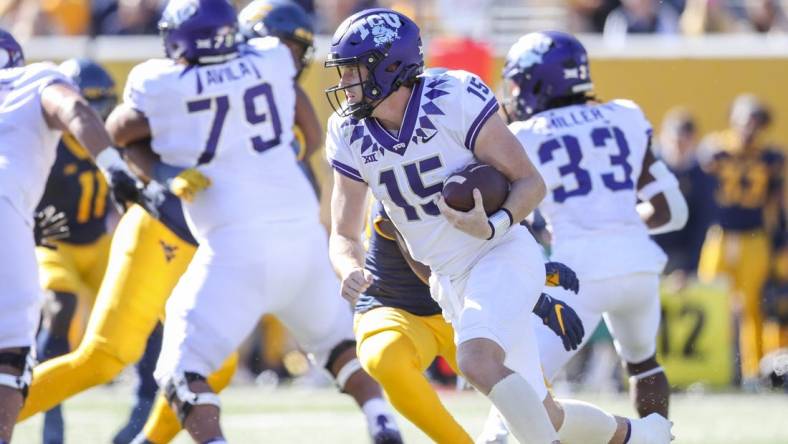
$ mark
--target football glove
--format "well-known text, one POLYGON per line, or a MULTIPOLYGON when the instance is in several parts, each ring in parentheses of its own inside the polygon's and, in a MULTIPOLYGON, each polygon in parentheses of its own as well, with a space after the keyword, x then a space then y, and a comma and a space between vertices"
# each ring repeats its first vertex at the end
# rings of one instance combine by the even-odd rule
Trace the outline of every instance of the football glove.
POLYGON ((34 215, 34 227, 33 232, 36 245, 52 249, 57 249, 57 245, 53 242, 70 237, 70 230, 67 219, 64 212, 58 210, 52 205, 48 205, 34 215))
POLYGON ((110 195, 113 202, 120 213, 124 213, 127 207, 131 203, 135 203, 140 201, 140 195, 143 185, 129 169, 116 149, 112 147, 108 147, 101 151, 96 158, 96 165, 103 173, 110 188, 110 195))
POLYGON ((126 171, 122 170, 112 170, 105 174, 110 190, 110 195, 113 202, 116 207, 121 214, 125 213, 127 207, 134 203, 140 203, 143 184, 133 176, 126 171))
POLYGON ((188 202, 191 202, 196 194, 212 185, 210 179, 201 172, 195 168, 188 168, 184 169, 160 162, 154 166, 154 178, 159 182, 165 185, 169 191, 179 198, 188 202))
POLYGON ((565 303, 546 294, 542 293, 533 310, 533 313, 540 317, 545 325, 547 325, 555 334, 561 338, 565 351, 576 350, 581 343, 585 333, 582 322, 574 310, 565 303))
POLYGON ((545 262, 546 278, 546 285, 550 287, 557 287, 559 286, 576 294, 579 292, 579 281, 575 272, 570 268, 564 264, 559 262, 545 262))
POLYGON ((189 168, 182 171, 170 181, 169 188, 171 192, 180 198, 186 201, 191 202, 197 193, 207 188, 211 185, 210 179, 198 170, 193 168, 189 168))

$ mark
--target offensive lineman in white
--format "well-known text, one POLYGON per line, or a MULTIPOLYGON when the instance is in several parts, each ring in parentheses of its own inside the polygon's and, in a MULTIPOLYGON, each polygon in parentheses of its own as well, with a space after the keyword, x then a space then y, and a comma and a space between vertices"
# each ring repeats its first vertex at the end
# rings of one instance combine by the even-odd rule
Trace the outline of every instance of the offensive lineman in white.
MULTIPOLYGON (((659 276, 666 262, 666 255, 649 236, 679 229, 687 222, 688 210, 676 178, 651 152, 651 126, 638 106, 630 100, 615 100, 605 103, 596 102, 589 94, 592 88, 586 51, 577 39, 567 33, 548 31, 524 35, 509 51, 503 71, 505 86, 511 95, 506 113, 512 122, 510 128, 520 141, 545 180, 549 192, 539 208, 552 228, 552 260, 560 260, 575 269, 581 282, 580 294, 565 294, 566 302, 574 307, 587 329, 591 332, 603 317, 615 339, 615 346, 630 375, 630 389, 636 410, 641 417, 656 413, 667 418, 670 387, 665 374, 656 359, 656 337, 660 319, 659 276)), ((576 352, 564 352, 548 334, 537 331, 541 360, 546 379, 551 380, 576 352)), ((491 432, 497 428, 490 422, 486 429, 491 432)))
POLYGON ((0 266, 0 444, 10 443, 13 429, 31 379, 31 367, 34 360, 30 351, 38 323, 43 294, 39 285, 32 227, 32 217, 36 206, 42 196, 48 175, 56 156, 56 147, 63 131, 72 133, 94 158, 113 188, 113 198, 124 200, 132 198, 137 191, 135 180, 113 148, 102 121, 78 91, 52 64, 38 63, 25 66, 21 47, 9 33, 0 29, 0 208, 2 259, 0 266))
POLYGON ((128 78, 123 103, 110 117, 113 138, 122 146, 151 138, 151 148, 162 160, 145 172, 183 198, 186 219, 199 243, 195 256, 168 300, 162 349, 154 376, 193 439, 201 443, 225 443, 219 420, 219 400, 205 380, 238 347, 264 313, 272 313, 282 320, 319 367, 325 367, 335 378, 340 389, 354 397, 366 415, 373 441, 377 444, 401 444, 394 417, 375 382, 363 372, 356 358, 350 307, 338 296, 339 286, 328 261, 325 232, 318 220, 318 205, 308 181, 298 167, 291 146, 296 99, 294 80, 296 71, 290 51, 283 44, 254 47, 236 43, 237 23, 235 9, 225 0, 174 0, 167 5, 160 23, 168 59, 152 59, 133 68, 128 78))
POLYGON ((456 331, 458 365, 466 378, 501 410, 520 443, 554 443, 564 436, 585 436, 592 440, 607 432, 607 419, 614 421, 614 434, 608 439, 614 443, 664 443, 670 441, 669 422, 654 417, 641 420, 616 419, 594 407, 569 401, 556 402, 547 392, 540 367, 536 343, 529 314, 542 289, 544 274, 540 249, 526 229, 512 222, 521 220, 535 208, 544 195, 544 183, 521 146, 496 113, 498 105, 494 96, 479 78, 463 71, 429 72, 422 74, 423 60, 418 26, 405 16, 385 8, 361 11, 342 22, 335 34, 325 67, 337 67, 340 83, 326 92, 336 112, 329 121, 326 153, 335 171, 332 204, 331 260, 342 279, 342 295, 352 302, 370 285, 370 274, 364 270, 364 253, 361 237, 368 188, 380 200, 404 239, 413 258, 431 267, 431 292, 456 331), (513 183, 504 207, 488 219, 481 205, 481 196, 475 191, 476 207, 467 214, 450 209, 439 197, 445 177, 476 159, 496 167, 513 183))

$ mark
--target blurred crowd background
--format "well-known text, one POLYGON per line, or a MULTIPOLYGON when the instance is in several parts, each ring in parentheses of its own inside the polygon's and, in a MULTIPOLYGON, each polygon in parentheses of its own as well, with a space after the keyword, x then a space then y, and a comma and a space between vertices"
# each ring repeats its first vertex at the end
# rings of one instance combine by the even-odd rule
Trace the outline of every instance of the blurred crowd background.
MULTIPOLYGON (((787 1, 783 0, 409 0, 297 0, 315 19, 319 33, 331 33, 344 18, 356 11, 370 7, 383 6, 401 10, 417 20, 429 33, 442 33, 479 35, 513 28, 534 29, 556 28, 578 33, 601 33, 612 38, 632 33, 697 35, 711 33, 788 33, 787 1)), ((166 0, 1 0, 0 5, 0 25, 20 38, 36 35, 116 35, 155 34, 157 21, 166 0)), ((240 8, 250 2, 242 0, 233 2, 240 8)))
MULTIPOLYGON (((676 58, 649 59, 649 52, 634 55, 631 60, 611 59, 596 63, 592 50, 592 74, 605 98, 627 97, 641 104, 654 125, 654 148, 678 176, 690 209, 689 223, 683 230, 656 238, 668 254, 663 303, 663 327, 660 333, 659 350, 672 382, 681 387, 738 385, 753 391, 775 386, 788 390, 785 380, 788 369, 788 233, 786 225, 785 161, 788 122, 782 113, 788 102, 785 80, 788 76, 788 57, 751 59, 722 56, 699 61, 676 58)), ((513 42, 510 38, 533 30, 558 29, 597 37, 607 43, 625 42, 630 34, 664 35, 666 40, 710 34, 735 36, 776 35, 788 33, 787 0, 298 0, 314 18, 318 34, 331 34, 345 17, 361 9, 382 5, 402 11, 417 20, 429 40, 427 52, 431 65, 470 69, 494 85, 500 77, 501 50, 513 42)), ((166 0, 0 0, 0 25, 24 41, 39 36, 98 36, 158 34, 156 24, 166 0)), ((311 382, 329 383, 310 368, 281 324, 267 316, 245 346, 245 376, 270 385, 303 374, 311 382)), ((566 381, 586 389, 613 390, 624 388, 619 366, 609 336, 602 328, 593 333, 592 341, 567 372, 566 381)), ((321 90, 336 80, 317 66, 308 70, 303 84, 323 118, 329 111, 321 90)), ((437 382, 454 383, 447 366, 438 361, 430 370, 437 382)), ((120 84, 135 60, 108 66, 120 84)), ((249 2, 235 1, 240 9, 249 2)))

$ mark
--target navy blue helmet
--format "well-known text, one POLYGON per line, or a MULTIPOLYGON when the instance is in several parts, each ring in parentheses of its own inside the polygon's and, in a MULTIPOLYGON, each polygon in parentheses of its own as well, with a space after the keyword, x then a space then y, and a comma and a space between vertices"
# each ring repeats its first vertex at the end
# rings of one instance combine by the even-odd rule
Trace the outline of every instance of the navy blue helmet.
POLYGON ((15 67, 18 67, 24 65, 24 56, 21 46, 11 34, 4 30, 0 29, 0 69, 15 67))
POLYGON ((241 32, 247 40, 256 37, 275 36, 286 42, 291 42, 299 45, 301 54, 297 55, 301 64, 299 72, 311 62, 314 50, 314 25, 313 20, 300 5, 288 0, 255 0, 242 10, 239 15, 239 21, 241 32))
POLYGON ((516 120, 525 120, 535 114, 545 110, 558 99, 563 99, 575 96, 584 96, 593 89, 588 64, 588 57, 585 49, 575 37, 566 33, 555 31, 530 33, 520 38, 509 50, 503 70, 503 77, 517 85, 513 92, 507 91, 506 105, 505 111, 516 120))
POLYGON ((105 120, 113 109, 117 103, 117 95, 115 89, 115 82, 106 70, 99 64, 89 59, 84 58, 68 59, 60 65, 58 69, 72 81, 79 89, 81 93, 88 101, 93 109, 105 120))
POLYGON ((237 19, 234 7, 226 0, 171 0, 167 5, 158 24, 159 29, 164 40, 166 56, 174 60, 183 59, 192 64, 206 64, 219 63, 237 57, 238 53, 237 35, 237 19))

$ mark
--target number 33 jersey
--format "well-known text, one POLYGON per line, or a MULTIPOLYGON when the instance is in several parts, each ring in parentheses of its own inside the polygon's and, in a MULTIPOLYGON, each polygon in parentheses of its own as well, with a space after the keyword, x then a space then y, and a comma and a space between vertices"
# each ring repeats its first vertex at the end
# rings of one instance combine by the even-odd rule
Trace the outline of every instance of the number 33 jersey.
POLYGON ((510 128, 524 146, 530 158, 543 176, 548 192, 539 208, 552 229, 553 240, 552 259, 567 263, 585 278, 600 279, 638 272, 661 272, 667 257, 649 237, 647 227, 636 212, 637 186, 652 130, 651 126, 638 106, 630 100, 614 100, 608 103, 576 105, 544 111, 525 121, 511 123, 510 128))
POLYGON ((165 163, 184 168, 197 168, 211 180, 211 186, 198 193, 192 202, 184 204, 187 220, 197 238, 202 238, 215 227, 238 222, 299 220, 318 217, 317 203, 310 186, 297 167, 295 156, 289 147, 292 141, 295 107, 294 75, 296 71, 290 54, 284 44, 242 45, 238 58, 223 63, 186 66, 167 59, 153 59, 136 66, 129 75, 124 94, 124 101, 147 116, 152 133, 151 147, 165 163))
POLYGON ((431 267, 436 273, 451 276, 462 274, 493 243, 474 238, 456 229, 441 215, 434 201, 442 189, 443 180, 450 174, 472 161, 474 157, 473 151, 478 134, 483 125, 498 109, 498 104, 492 92, 478 77, 463 71, 428 70, 415 84, 398 134, 393 136, 373 118, 362 119, 342 118, 335 114, 329 119, 326 151, 329 162, 337 172, 353 180, 366 183, 403 236, 413 257, 431 267))

